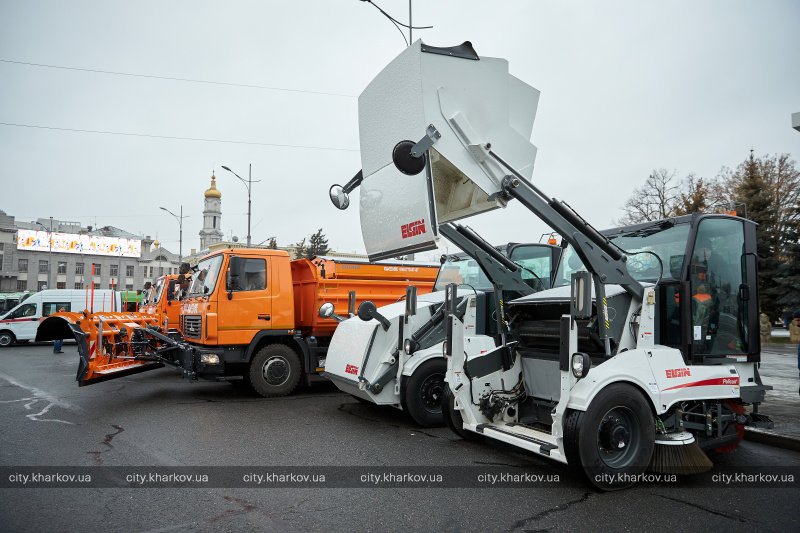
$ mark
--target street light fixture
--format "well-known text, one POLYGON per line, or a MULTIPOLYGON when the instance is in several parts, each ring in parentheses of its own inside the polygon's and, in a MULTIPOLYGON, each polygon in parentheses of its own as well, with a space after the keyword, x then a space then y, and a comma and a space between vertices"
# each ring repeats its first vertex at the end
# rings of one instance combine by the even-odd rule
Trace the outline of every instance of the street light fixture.
MULTIPOLYGON (((248 220, 247 243, 248 248, 251 244, 251 236, 250 232, 251 224, 251 186, 253 182, 252 177, 252 164, 250 164, 249 169, 248 180, 245 180, 228 167, 223 165, 222 164, 222 168, 231 173, 239 179, 246 186, 248 195, 248 220)), ((255 180, 256 183, 262 180, 255 180)))
POLYGON ((165 211, 175 218, 179 223, 179 266, 182 261, 182 222, 185 217, 182 213, 182 204, 180 207, 180 215, 176 215, 168 209, 164 207, 159 207, 160 209, 165 211))

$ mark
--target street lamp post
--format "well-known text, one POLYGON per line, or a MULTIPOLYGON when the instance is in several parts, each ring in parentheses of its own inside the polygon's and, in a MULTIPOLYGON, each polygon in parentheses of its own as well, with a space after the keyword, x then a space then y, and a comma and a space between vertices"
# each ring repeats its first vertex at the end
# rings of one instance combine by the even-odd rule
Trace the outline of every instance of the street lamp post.
POLYGON ((182 222, 185 217, 182 213, 182 204, 180 207, 180 215, 176 215, 168 209, 164 207, 160 207, 160 209, 165 211, 171 215, 178 220, 179 224, 179 266, 182 261, 182 222))
MULTIPOLYGON (((49 250, 48 257, 47 288, 50 289, 52 288, 51 284, 52 274, 52 244, 53 222, 53 217, 51 216, 49 217, 50 223, 50 228, 48 234, 48 238, 49 250)), ((37 221, 36 223, 40 226, 46 231, 48 231, 44 225, 37 221)))
MULTIPOLYGON (((249 166, 249 171, 248 180, 245 180, 229 168, 229 167, 222 165, 222 168, 233 174, 235 176, 246 186, 248 195, 248 220, 247 243, 248 248, 251 244, 251 236, 250 232, 251 226, 251 186, 253 182, 252 177, 252 163, 249 166)), ((259 182, 262 180, 256 180, 255 183, 259 182)))

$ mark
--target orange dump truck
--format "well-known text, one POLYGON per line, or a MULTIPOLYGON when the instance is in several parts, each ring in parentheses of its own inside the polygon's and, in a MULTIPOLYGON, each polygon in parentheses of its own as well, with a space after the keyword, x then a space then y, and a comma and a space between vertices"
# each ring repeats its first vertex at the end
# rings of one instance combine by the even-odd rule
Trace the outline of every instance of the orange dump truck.
POLYGON ((431 292, 439 265, 399 261, 374 263, 323 257, 291 261, 286 251, 241 248, 215 252, 201 259, 182 299, 169 300, 171 277, 160 278, 143 312, 60 312, 47 317, 38 327, 36 341, 73 338, 78 342, 79 362, 77 380, 81 387, 170 365, 179 368, 187 377, 225 380, 246 385, 264 396, 282 396, 290 393, 301 383, 321 379, 329 343, 339 320, 355 308, 356 301, 372 301, 378 307, 398 301, 412 284, 421 293, 431 292), (169 330, 173 321, 170 315, 178 307, 180 311, 178 332, 169 330))
POLYGON ((404 296, 409 285, 415 285, 421 293, 431 292, 438 270, 438 265, 399 261, 375 263, 326 257, 290 261, 288 253, 278 250, 237 248, 219 251, 202 258, 181 305, 180 329, 184 342, 192 346, 194 350, 174 350, 172 364, 180 366, 189 376, 239 381, 264 396, 282 396, 290 393, 302 382, 312 382, 324 371, 327 348, 338 322, 335 316, 346 315, 356 301, 370 300, 379 306, 395 302, 404 296), (321 317, 320 309, 326 302, 334 305, 334 317, 321 317))

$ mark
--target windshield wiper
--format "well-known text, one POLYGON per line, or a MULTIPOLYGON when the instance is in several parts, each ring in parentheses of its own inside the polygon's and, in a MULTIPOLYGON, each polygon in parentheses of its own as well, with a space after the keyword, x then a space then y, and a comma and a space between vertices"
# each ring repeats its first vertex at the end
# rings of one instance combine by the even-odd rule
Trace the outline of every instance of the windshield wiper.
POLYGON ((608 236, 609 239, 614 239, 620 237, 648 237, 661 232, 662 231, 669 229, 675 226, 675 222, 671 220, 663 220, 648 226, 627 232, 623 232, 608 236))

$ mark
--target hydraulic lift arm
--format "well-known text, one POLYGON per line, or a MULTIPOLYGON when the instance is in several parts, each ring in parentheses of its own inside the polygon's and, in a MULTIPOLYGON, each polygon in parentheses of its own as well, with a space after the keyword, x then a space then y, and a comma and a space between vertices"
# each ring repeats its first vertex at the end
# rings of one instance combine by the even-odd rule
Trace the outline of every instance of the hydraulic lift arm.
POLYGON ((627 255, 581 217, 567 204, 554 198, 550 199, 539 189, 492 151, 488 149, 490 156, 512 173, 503 178, 500 193, 509 198, 515 198, 562 236, 574 249, 593 278, 595 290, 595 297, 599 319, 598 324, 600 337, 604 344, 606 354, 611 356, 611 348, 608 334, 610 327, 606 298, 604 288, 605 284, 617 284, 621 286, 640 302, 644 299, 644 286, 630 275, 627 269, 627 255))
POLYGON ((525 296, 536 292, 524 282, 521 276, 522 268, 498 251, 471 229, 457 224, 448 223, 439 226, 440 234, 449 240, 477 262, 482 269, 497 292, 511 292, 516 293, 520 296, 525 296))

